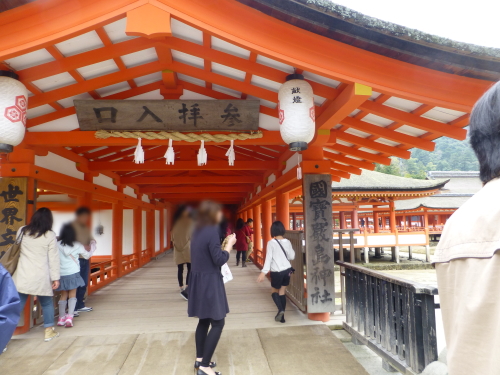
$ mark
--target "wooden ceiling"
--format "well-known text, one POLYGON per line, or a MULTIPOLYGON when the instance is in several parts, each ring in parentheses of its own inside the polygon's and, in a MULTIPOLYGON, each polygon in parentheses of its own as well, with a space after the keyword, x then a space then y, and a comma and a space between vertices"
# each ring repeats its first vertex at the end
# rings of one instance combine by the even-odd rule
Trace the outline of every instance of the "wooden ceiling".
POLYGON ((315 94, 317 128, 329 135, 318 144, 324 152, 323 159, 329 161, 333 181, 376 168, 374 163, 389 164, 391 155, 409 159, 411 148, 433 151, 435 138, 443 136, 464 140, 470 111, 474 102, 489 85, 486 81, 453 75, 402 62, 323 37, 259 12, 234 0, 222 0, 219 7, 211 7, 202 0, 159 0, 146 3, 132 0, 82 1, 45 0, 43 8, 37 2, 0 14, 0 68, 15 70, 30 92, 26 143, 42 156, 52 153, 85 166, 91 172, 108 176, 117 184, 130 187, 153 198, 176 201, 192 197, 221 199, 228 203, 241 203, 263 198, 267 187, 295 167, 293 156, 279 136, 277 114, 277 90, 287 75, 295 71, 303 74, 312 86, 315 94), (147 161, 139 166, 132 162, 136 141, 132 139, 96 139, 91 133, 78 131, 73 99, 98 100, 102 98, 127 100, 140 99, 260 99, 260 125, 264 135, 261 140, 235 142, 236 160, 234 167, 228 166, 226 154, 228 143, 207 143, 208 166, 198 167, 195 161, 199 143, 174 142, 176 157, 175 166, 166 166, 163 157, 168 143, 164 141, 143 141, 147 161), (163 35, 151 37, 145 30, 130 30, 129 18, 136 12, 147 14, 152 10, 170 20, 156 25, 163 35), (35 28, 29 22, 34 16, 38 20, 35 28))

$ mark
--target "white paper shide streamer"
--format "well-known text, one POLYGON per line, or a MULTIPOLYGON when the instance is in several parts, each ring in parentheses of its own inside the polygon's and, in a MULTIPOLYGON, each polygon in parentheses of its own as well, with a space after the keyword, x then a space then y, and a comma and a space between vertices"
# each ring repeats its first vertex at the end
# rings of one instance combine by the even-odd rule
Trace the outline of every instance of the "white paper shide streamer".
POLYGON ((169 145, 166 152, 164 156, 166 160, 166 164, 169 165, 174 165, 175 157, 174 148, 173 150, 172 141, 173 143, 172 139, 169 139, 169 145))
POLYGON ((201 144, 197 157, 198 166, 202 166, 207 164, 207 155, 206 150, 204 146, 204 142, 205 141, 201 140, 201 144))
POLYGON ((134 155, 134 163, 139 164, 140 164, 144 163, 144 159, 145 157, 141 142, 141 138, 138 138, 138 144, 135 150, 134 155))
POLYGON ((302 179, 302 171, 300 163, 301 161, 301 156, 298 152, 297 155, 298 160, 297 169, 297 179, 300 180, 302 179))
POLYGON ((231 144, 228 150, 225 155, 228 157, 229 164, 230 166, 234 166, 235 157, 234 144, 234 140, 231 140, 230 142, 231 144))

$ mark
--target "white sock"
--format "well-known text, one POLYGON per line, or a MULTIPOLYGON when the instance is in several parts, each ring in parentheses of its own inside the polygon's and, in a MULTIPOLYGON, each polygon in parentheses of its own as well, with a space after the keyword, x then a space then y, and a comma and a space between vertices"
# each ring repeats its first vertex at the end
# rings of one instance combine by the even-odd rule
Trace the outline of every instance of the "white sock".
POLYGON ((64 317, 66 314, 66 310, 67 300, 61 300, 58 302, 59 310, 59 317, 64 317))
POLYGON ((70 298, 68 302, 68 315, 73 316, 77 301, 77 298, 70 298))

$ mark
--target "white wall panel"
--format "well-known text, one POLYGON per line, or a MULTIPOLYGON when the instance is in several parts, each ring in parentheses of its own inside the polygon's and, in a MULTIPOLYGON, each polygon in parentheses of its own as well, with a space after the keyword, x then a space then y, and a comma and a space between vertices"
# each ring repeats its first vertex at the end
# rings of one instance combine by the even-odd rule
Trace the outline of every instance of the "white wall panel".
POLYGON ((57 155, 49 152, 47 156, 35 156, 35 165, 41 167, 60 173, 83 180, 84 174, 76 169, 76 166, 74 162, 57 155))

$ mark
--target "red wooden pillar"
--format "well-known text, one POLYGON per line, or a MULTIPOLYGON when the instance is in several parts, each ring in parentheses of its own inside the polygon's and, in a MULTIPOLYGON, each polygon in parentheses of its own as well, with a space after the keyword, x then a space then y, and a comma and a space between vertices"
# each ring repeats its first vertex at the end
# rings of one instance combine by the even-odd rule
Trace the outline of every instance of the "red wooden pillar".
POLYGON ((395 212, 394 201, 391 201, 390 204, 390 217, 389 221, 390 225, 390 229, 391 233, 395 233, 396 231, 396 219, 395 212))
POLYGON ((340 229, 346 229, 347 227, 346 223, 345 212, 341 211, 339 213, 339 219, 340 229))
POLYGON ((374 225, 374 233, 379 233, 380 231, 379 219, 379 215, 377 211, 374 211, 373 215, 374 225))
POLYGON ((154 257, 155 249, 155 211, 156 210, 152 209, 146 213, 146 236, 147 255, 147 259, 143 263, 148 263, 153 255, 154 257))
POLYGON ((116 273, 117 277, 121 277, 123 272, 122 256, 123 248, 123 201, 119 201, 112 205, 112 260, 116 267, 116 273))
MULTIPOLYGON (((133 250, 136 261, 135 267, 141 267, 142 263, 141 255, 142 253, 142 208, 138 207, 133 210, 133 250)), ((141 199, 140 195, 138 195, 138 199, 141 199)))
POLYGON ((272 223, 272 211, 271 200, 267 200, 262 203, 262 227, 263 249, 263 258, 265 261, 267 243, 271 240, 270 228, 272 223))
MULTIPOLYGON (((77 202, 78 206, 80 207, 84 206, 85 207, 91 208, 92 204, 92 194, 90 193, 85 192, 82 196, 78 197, 77 202)), ((93 183, 93 175, 90 173, 84 173, 84 181, 93 183)))
POLYGON ((160 249, 160 253, 164 252, 165 250, 165 225, 164 214, 164 210, 163 205, 159 210, 159 228, 160 234, 159 232, 160 237, 159 244, 160 249))
POLYGON ((351 212, 351 228, 355 229, 359 229, 359 221, 358 212, 356 208, 351 212))
POLYGON ((282 222, 286 230, 290 230, 289 225, 290 221, 289 216, 289 193, 285 192, 279 191, 276 196, 276 214, 277 220, 282 222))
POLYGON ((261 228, 261 206, 256 204, 253 208, 253 217, 254 223, 253 227, 254 235, 254 246, 256 250, 263 250, 261 244, 262 237, 260 236, 262 235, 261 228))
POLYGON ((253 209, 251 208, 247 210, 247 220, 251 219, 254 220, 253 215, 254 217, 253 213, 253 209))

